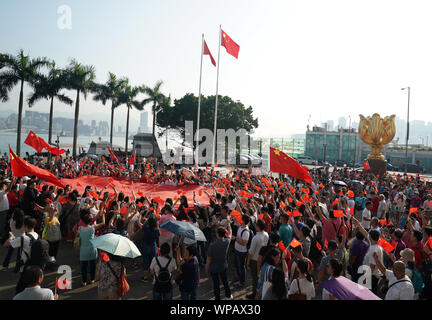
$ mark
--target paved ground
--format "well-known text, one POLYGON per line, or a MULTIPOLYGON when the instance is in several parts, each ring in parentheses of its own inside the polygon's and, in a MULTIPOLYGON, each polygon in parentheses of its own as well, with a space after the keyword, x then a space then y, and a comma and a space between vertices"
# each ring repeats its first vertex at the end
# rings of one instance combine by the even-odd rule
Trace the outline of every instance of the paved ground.
MULTIPOLYGON (((85 287, 81 287, 81 277, 79 269, 79 256, 78 252, 74 251, 72 243, 61 242, 59 252, 58 263, 63 264, 70 265, 72 269, 72 290, 64 291, 60 291, 60 299, 73 300, 86 300, 97 299, 97 284, 89 285, 85 287)), ((124 298, 130 300, 150 300, 152 299, 150 282, 143 283, 140 279, 142 276, 142 270, 134 268, 130 259, 126 264, 127 268, 127 280, 130 285, 131 289, 124 298)), ((9 300, 13 298, 16 284, 18 280, 18 275, 12 272, 15 262, 10 264, 8 271, 0 272, 0 300, 9 300)), ((201 270, 201 278, 198 293, 198 300, 210 300, 213 296, 213 287, 211 279, 205 276, 203 267, 201 270)), ((250 293, 251 287, 251 283, 250 276, 247 276, 246 287, 242 290, 235 290, 232 285, 231 288, 234 299, 245 299, 245 296, 250 293)), ((59 276, 54 272, 46 272, 42 287, 54 289, 55 283, 55 278, 59 276)), ((180 300, 180 295, 177 284, 175 286, 173 299, 180 300)), ((0 248, 0 262, 2 263, 7 251, 5 248, 0 248)), ((234 273, 233 264, 230 262, 229 275, 229 281, 233 279, 234 273)), ((15 260, 15 252, 11 260, 15 260)), ((221 293, 223 297, 223 287, 221 293)))

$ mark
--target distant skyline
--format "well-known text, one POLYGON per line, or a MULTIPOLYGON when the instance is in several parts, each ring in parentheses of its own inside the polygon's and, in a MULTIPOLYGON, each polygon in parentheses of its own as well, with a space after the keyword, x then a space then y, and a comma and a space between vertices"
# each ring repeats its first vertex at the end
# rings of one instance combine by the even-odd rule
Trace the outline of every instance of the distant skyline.
MULTIPOLYGON (((213 55, 217 61, 219 23, 230 37, 241 46, 238 61, 221 49, 219 95, 227 95, 252 107, 260 123, 255 136, 287 137, 293 134, 306 132, 306 125, 319 125, 329 119, 351 116, 352 122, 359 122, 358 114, 370 115, 377 112, 384 116, 394 114, 406 120, 407 96, 402 87, 411 86, 411 103, 410 118, 432 122, 432 44, 430 40, 432 36, 432 1, 422 0, 302 0, 221 0, 217 1, 203 0, 129 0, 125 2, 109 0, 57 0, 33 1, 0 1, 0 29, 2 33, 0 52, 15 54, 21 48, 32 57, 45 56, 54 60, 63 68, 73 56, 81 63, 95 65, 97 82, 105 82, 109 71, 119 76, 127 76, 132 84, 153 86, 157 80, 164 80, 162 91, 176 99, 187 93, 198 95, 199 68, 202 32, 213 55), (56 11, 62 4, 71 8, 72 29, 58 29, 58 21, 61 15, 56 11)), ((216 70, 205 55, 203 65, 202 95, 215 95, 216 70)), ((80 120, 85 120, 91 113, 101 113, 103 118, 109 117, 110 108, 92 100, 91 94, 86 100, 81 99, 80 120)), ((9 102, 0 104, 0 108, 18 108, 18 85, 13 91, 9 102)), ((126 107, 122 106, 115 113, 115 128, 126 123, 126 107)), ((73 108, 56 102, 54 116, 64 112, 73 112, 73 108)), ((49 103, 41 100, 31 110, 48 113, 49 103)), ((139 113, 133 109, 131 114, 132 126, 139 125, 139 113)), ((30 90, 26 85, 24 91, 26 98, 30 90)), ((72 92, 66 92, 74 99, 72 92)), ((25 103, 24 111, 29 109, 25 103)))

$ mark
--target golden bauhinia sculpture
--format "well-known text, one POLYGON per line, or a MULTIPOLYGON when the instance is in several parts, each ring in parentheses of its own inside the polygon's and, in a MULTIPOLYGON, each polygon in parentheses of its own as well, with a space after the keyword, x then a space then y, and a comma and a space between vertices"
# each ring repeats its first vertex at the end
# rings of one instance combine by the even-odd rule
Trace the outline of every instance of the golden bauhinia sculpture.
POLYGON ((396 132, 395 119, 395 115, 393 115, 383 118, 377 113, 376 113, 369 117, 365 117, 362 115, 360 115, 360 121, 358 131, 360 138, 367 144, 371 146, 372 152, 368 155, 367 159, 372 160, 385 160, 384 154, 382 155, 381 151, 384 146, 393 140, 396 132))

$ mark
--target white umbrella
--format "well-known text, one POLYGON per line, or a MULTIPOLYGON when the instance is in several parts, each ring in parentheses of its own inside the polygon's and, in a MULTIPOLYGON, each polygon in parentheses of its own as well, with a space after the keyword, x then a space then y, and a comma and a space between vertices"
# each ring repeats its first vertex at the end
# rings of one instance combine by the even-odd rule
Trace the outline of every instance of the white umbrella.
POLYGON ((134 243, 127 238, 123 236, 117 234, 111 233, 106 234, 90 240, 94 247, 114 255, 119 256, 131 258, 134 258, 142 255, 134 243))

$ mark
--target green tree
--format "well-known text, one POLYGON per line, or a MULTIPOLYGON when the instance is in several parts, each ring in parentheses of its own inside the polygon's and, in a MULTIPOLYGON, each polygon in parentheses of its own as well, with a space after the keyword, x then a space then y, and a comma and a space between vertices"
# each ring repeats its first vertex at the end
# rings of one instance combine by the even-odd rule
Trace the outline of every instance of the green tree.
MULTIPOLYGON (((163 82, 158 80, 153 88, 145 86, 142 88, 144 93, 149 97, 141 101, 140 106, 144 107, 148 104, 152 104, 152 113, 153 117, 152 132, 153 137, 155 137, 156 115, 156 113, 160 111, 166 101, 166 96, 160 91, 163 82)), ((155 139, 152 137, 152 144, 153 152, 154 154, 155 147, 154 143, 155 139)))
POLYGON ((81 92, 86 100, 88 92, 94 92, 95 88, 95 85, 93 81, 95 78, 95 70, 94 66, 90 65, 85 65, 78 63, 75 59, 71 59, 69 66, 65 69, 67 88, 72 90, 76 90, 75 114, 74 119, 74 126, 73 147, 72 154, 75 158, 77 154, 76 151, 78 132, 78 127, 80 99, 80 94, 81 92))
POLYGON ((28 104, 31 108, 38 100, 42 99, 46 99, 50 100, 49 126, 48 143, 51 144, 52 140, 52 130, 53 116, 54 98, 55 98, 64 103, 71 106, 73 102, 69 97, 59 92, 66 87, 66 75, 61 69, 57 68, 54 61, 50 63, 48 75, 41 74, 36 76, 34 80, 31 84, 34 90, 33 94, 28 98, 28 104))
POLYGON ((122 88, 119 95, 119 105, 126 104, 127 110, 126 130, 125 145, 125 152, 128 152, 128 143, 129 127, 130 109, 134 107, 142 112, 143 108, 138 100, 135 100, 138 94, 143 91, 142 87, 134 87, 128 84, 130 80, 126 79, 126 83, 122 88))
POLYGON ((111 147, 113 142, 114 120, 114 110, 120 105, 119 101, 119 97, 122 89, 127 83, 126 78, 122 78, 118 79, 116 75, 110 72, 109 71, 107 83, 103 84, 95 84, 95 94, 93 98, 96 101, 101 101, 104 106, 108 100, 111 100, 111 116, 110 137, 110 141, 111 147))
POLYGON ((0 98, 4 101, 8 101, 8 94, 14 86, 20 83, 20 92, 18 108, 17 139, 16 153, 20 156, 21 136, 21 128, 23 105, 24 100, 23 95, 24 83, 26 82, 31 83, 35 78, 40 68, 49 64, 48 58, 37 58, 31 59, 29 55, 25 55, 22 49, 21 49, 16 56, 8 54, 1 54, 0 63, 2 66, 0 73, 0 98))
MULTIPOLYGON (((249 132, 258 127, 258 119, 253 117, 253 110, 251 106, 247 108, 239 101, 233 101, 230 97, 224 96, 219 96, 217 127, 219 129, 233 129, 236 131, 242 128, 249 132)), ((174 100, 174 106, 164 106, 158 114, 157 119, 158 126, 163 127, 167 127, 178 130, 184 136, 185 126, 185 121, 193 121, 196 126, 197 115, 198 97, 189 93, 179 99, 174 100)), ((201 103, 200 129, 206 128, 213 131, 214 127, 214 116, 215 96, 201 96, 201 103)), ((194 137, 197 129, 194 125, 193 131, 194 137)))

